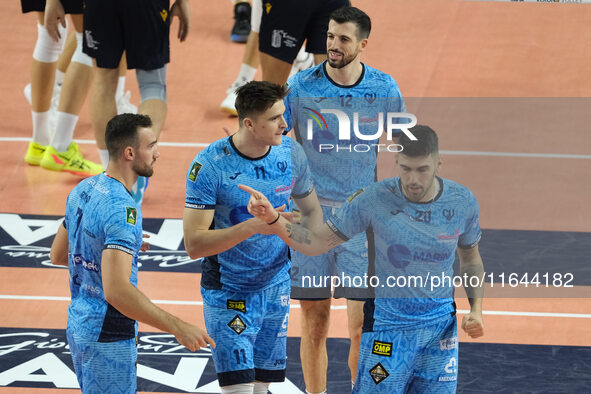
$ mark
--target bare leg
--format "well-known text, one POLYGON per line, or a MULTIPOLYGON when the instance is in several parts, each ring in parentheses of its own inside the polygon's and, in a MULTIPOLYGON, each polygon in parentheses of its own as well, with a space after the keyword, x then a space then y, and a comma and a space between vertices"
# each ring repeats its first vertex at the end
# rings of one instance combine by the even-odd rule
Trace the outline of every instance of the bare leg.
POLYGON ((275 58, 267 54, 260 52, 260 61, 263 73, 263 80, 281 85, 283 85, 287 82, 292 66, 292 64, 286 62, 275 58))
POLYGON ((93 91, 91 97, 91 118, 98 149, 106 149, 105 140, 105 136, 106 126, 109 120, 113 118, 117 113, 115 99, 115 94, 119 72, 118 68, 109 69, 97 67, 94 60, 94 78, 93 91))
MULTIPOLYGON (((66 41, 64 49, 58 60, 57 65, 57 70, 61 71, 61 72, 65 73, 70 63, 73 54, 76 48, 77 42, 75 34, 69 34, 66 41)), ((78 17, 82 18, 82 15, 71 15, 71 19, 74 21, 74 17, 78 17)), ((75 26, 77 32, 80 32, 77 27, 75 26)))
MULTIPOLYGON (((61 91, 58 111, 76 115, 80 113, 90 87, 92 80, 92 68, 77 62, 71 62, 68 67, 61 91)), ((82 32, 82 15, 70 15, 74 25, 75 29, 78 33, 82 32)), ((75 33, 69 35, 75 38, 75 33)), ((73 43, 76 45, 76 38, 73 43)), ((70 41, 70 37, 68 37, 68 42, 70 41)), ((62 61, 60 60, 58 64, 62 61)))
POLYGON ((152 128, 158 138, 163 127, 166 118, 167 110, 167 103, 163 101, 155 99, 152 99, 141 102, 138 113, 148 115, 151 119, 153 124, 152 128))
POLYGON ((350 347, 348 361, 351 374, 351 380, 355 382, 357 371, 358 361, 362 330, 363 322, 363 307, 364 303, 363 301, 347 300, 348 327, 350 339, 350 347))
POLYGON ((324 300, 300 300, 302 311, 302 328, 300 354, 301 358, 302 368, 306 385, 306 390, 312 393, 319 393, 326 390, 326 379, 328 363, 326 348, 326 340, 328 333, 330 314, 330 309, 331 299, 324 300))

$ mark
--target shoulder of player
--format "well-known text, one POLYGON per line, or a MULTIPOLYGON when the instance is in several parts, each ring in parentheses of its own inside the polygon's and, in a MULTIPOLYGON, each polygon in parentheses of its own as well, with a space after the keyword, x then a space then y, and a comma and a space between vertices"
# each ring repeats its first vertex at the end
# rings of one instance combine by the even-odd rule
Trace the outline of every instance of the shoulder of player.
POLYGON ((377 83, 383 86, 389 86, 387 87, 398 89, 398 86, 395 80, 391 75, 365 64, 365 73, 367 80, 373 83, 377 83))
POLYGON ((325 78, 323 67, 323 63, 322 63, 313 67, 300 71, 288 80, 287 85, 290 90, 290 94, 297 94, 299 88, 309 83, 316 84, 318 80, 325 78))
POLYGON ((214 141, 210 144, 204 149, 197 154, 193 160, 191 166, 196 162, 202 165, 205 165, 209 163, 213 163, 225 157, 231 156, 233 150, 229 141, 228 137, 214 141))
POLYGON ((450 198, 459 199, 465 201, 470 201, 476 199, 472 191, 465 186, 458 183, 449 179, 441 178, 443 182, 444 189, 445 195, 446 193, 446 198, 450 198))

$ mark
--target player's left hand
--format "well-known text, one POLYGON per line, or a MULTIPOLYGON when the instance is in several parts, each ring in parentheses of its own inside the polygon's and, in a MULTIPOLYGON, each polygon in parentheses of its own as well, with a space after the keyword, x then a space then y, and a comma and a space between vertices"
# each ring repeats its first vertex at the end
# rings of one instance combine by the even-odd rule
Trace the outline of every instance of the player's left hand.
MULTIPOLYGON (((140 249, 141 252, 145 252, 150 249, 150 245, 147 241, 143 241, 141 246, 140 249)), ((143 234, 143 238, 148 238, 151 236, 148 234, 143 234)))
POLYGON ((179 25, 178 29, 177 38, 182 42, 185 40, 189 32, 190 26, 190 8, 188 0, 176 0, 172 6, 170 10, 170 23, 175 16, 179 19, 179 25))
POLYGON ((482 315, 482 313, 471 312, 463 317, 461 327, 471 338, 476 338, 480 337, 484 335, 484 325, 482 315))

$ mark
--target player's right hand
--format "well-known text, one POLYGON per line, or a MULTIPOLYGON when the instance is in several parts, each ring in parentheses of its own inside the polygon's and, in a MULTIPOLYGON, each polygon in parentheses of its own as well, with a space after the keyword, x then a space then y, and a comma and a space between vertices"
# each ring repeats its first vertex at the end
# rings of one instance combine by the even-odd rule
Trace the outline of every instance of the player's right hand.
POLYGON ((266 223, 273 222, 277 217, 278 213, 276 209, 275 209, 264 195, 258 191, 248 186, 244 185, 238 185, 238 188, 249 193, 251 196, 247 208, 250 214, 266 223))
POLYGON ((61 24, 65 29, 66 27, 65 12, 62 4, 60 0, 47 0, 45 8, 44 24, 49 35, 54 41, 58 42, 61 38, 58 27, 58 24, 61 24))
POLYGON ((183 321, 179 321, 178 325, 179 325, 177 332, 173 333, 175 337, 179 343, 187 348, 192 351, 196 351, 203 347, 207 347, 207 344, 211 345, 212 349, 216 346, 214 341, 207 333, 207 332, 191 324, 187 323, 183 321))

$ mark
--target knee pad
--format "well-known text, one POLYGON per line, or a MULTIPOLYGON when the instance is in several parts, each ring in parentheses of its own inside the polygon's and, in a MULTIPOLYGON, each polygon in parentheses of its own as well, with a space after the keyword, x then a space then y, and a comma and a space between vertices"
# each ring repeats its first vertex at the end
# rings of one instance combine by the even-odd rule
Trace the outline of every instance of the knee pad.
POLYGON ((45 27, 39 24, 37 25, 38 31, 38 35, 32 58, 40 62, 47 63, 53 63, 57 61, 64 47, 68 29, 66 19, 66 25, 65 29, 61 24, 58 23, 58 29, 61 37, 58 42, 54 41, 49 35, 45 27))
POLYGON ((253 394, 267 394, 270 383, 255 381, 254 385, 254 389, 253 394))
POLYGON ((166 87, 166 64, 162 68, 151 70, 146 70, 136 69, 136 75, 140 92, 140 103, 149 100, 154 100, 152 99, 160 100, 166 103, 167 102, 166 87))
POLYGON ((71 61, 79 63, 92 68, 92 59, 90 56, 83 52, 83 37, 82 33, 75 32, 76 36, 77 43, 76 48, 72 56, 71 61))
POLYGON ((221 387, 221 393, 224 394, 252 394, 253 392, 254 383, 241 383, 243 384, 238 384, 226 386, 221 387))

